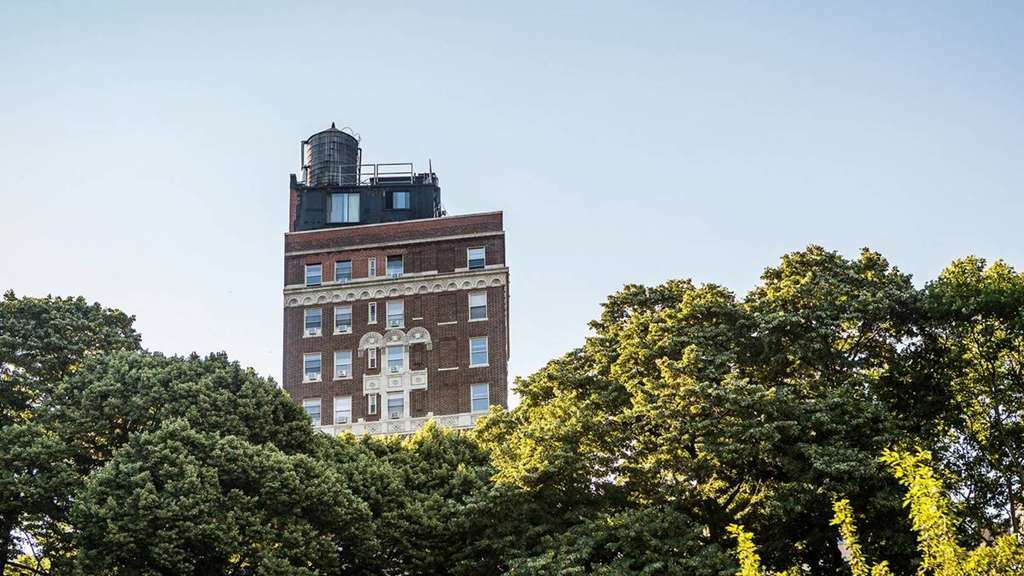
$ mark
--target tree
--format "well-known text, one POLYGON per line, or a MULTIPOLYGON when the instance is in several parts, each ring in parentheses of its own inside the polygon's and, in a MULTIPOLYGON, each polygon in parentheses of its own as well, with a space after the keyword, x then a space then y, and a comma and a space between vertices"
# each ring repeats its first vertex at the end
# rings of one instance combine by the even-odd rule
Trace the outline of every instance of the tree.
MULTIPOLYGON (((940 576, 1024 576, 1024 545, 1016 535, 1004 534, 971 550, 964 549, 958 541, 956 522, 942 484, 935 472, 931 453, 924 450, 906 451, 886 449, 881 458, 907 491, 903 502, 909 511, 922 559, 918 574, 940 576)), ((892 572, 885 561, 873 565, 868 562, 860 546, 852 508, 848 499, 840 499, 835 502, 832 524, 838 527, 842 542, 847 551, 846 559, 853 576, 891 576, 892 572)), ((758 576, 763 574, 760 559, 750 533, 741 526, 735 525, 730 528, 737 540, 737 555, 740 561, 738 576, 758 576)), ((800 573, 794 568, 790 573, 800 573)))
POLYGON ((113 309, 106 309, 95 303, 90 305, 83 297, 61 298, 49 296, 44 298, 18 297, 11 291, 6 291, 0 301, 0 383, 0 426, 32 418, 34 408, 64 376, 74 372, 85 359, 117 350, 137 350, 141 339, 132 326, 135 318, 113 309))
POLYGON ((935 444, 937 458, 943 469, 952 475, 952 487, 962 497, 957 501, 958 513, 967 518, 971 534, 1020 533, 1024 512, 1024 275, 1001 261, 989 265, 981 258, 966 258, 953 262, 925 291, 931 350, 937 359, 932 368, 948 387, 949 405, 943 421, 945 434, 935 444))
POLYGON ((848 493, 863 510, 873 533, 866 546, 887 552, 900 567, 912 563, 912 535, 899 510, 898 485, 880 468, 875 455, 915 424, 901 422, 886 399, 901 382, 901 348, 916 336, 914 323, 918 296, 908 277, 868 250, 852 261, 814 246, 784 257, 780 265, 765 271, 760 285, 741 301, 723 287, 676 280, 654 288, 630 286, 610 297, 584 346, 517 384, 523 402, 514 410, 491 417, 478 432, 498 468, 497 482, 526 490, 554 510, 547 535, 556 535, 601 517, 615 517, 630 509, 669 510, 691 521, 675 523, 697 531, 693 538, 709 556, 730 546, 729 525, 739 519, 757 529, 768 565, 788 566, 794 559, 818 573, 837 573, 843 569, 827 511, 834 496, 848 493))
POLYGON ((140 336, 132 326, 134 318, 119 311, 88 303, 84 298, 44 298, 18 297, 8 290, 0 301, 0 573, 5 573, 6 567, 19 553, 19 545, 31 545, 37 528, 45 524, 66 503, 67 487, 73 476, 65 461, 59 439, 40 420, 46 414, 43 406, 61 380, 79 370, 83 362, 112 351, 139 349, 140 336))
POLYGON ((428 575, 435 574, 481 575, 499 573, 500 559, 488 535, 489 528, 505 521, 489 513, 488 491, 493 470, 486 453, 465 433, 442 429, 430 422, 421 430, 406 438, 356 438, 350 435, 320 439, 317 456, 331 466, 346 487, 367 504, 370 516, 362 529, 375 536, 375 549, 362 558, 358 574, 428 575))
POLYGON ((371 535, 362 530, 370 518, 367 506, 347 489, 330 466, 307 455, 286 453, 269 444, 254 445, 238 437, 198 431, 183 420, 167 420, 157 428, 133 435, 104 466, 90 475, 73 509, 72 520, 76 526, 77 570, 87 574, 174 574, 217 575, 346 573, 371 535))
POLYGON ((75 535, 79 527, 70 522, 70 505, 94 472, 107 464, 134 436, 159 429, 165 422, 181 420, 194 430, 223 437, 234 436, 256 446, 270 445, 288 454, 306 453, 312 450, 314 433, 305 414, 272 382, 231 361, 223 354, 213 354, 207 357, 168 357, 158 353, 118 351, 85 359, 75 372, 67 376, 53 389, 43 407, 40 420, 59 442, 62 459, 74 473, 47 521, 40 526, 37 535, 55 571, 66 570, 76 554, 75 535))

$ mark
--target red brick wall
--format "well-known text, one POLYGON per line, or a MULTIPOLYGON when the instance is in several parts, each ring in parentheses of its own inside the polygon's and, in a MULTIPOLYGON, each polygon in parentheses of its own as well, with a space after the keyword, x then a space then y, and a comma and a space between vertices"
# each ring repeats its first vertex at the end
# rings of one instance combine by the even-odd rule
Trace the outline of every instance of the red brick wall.
POLYGON ((331 228, 314 231, 288 233, 285 237, 285 252, 313 250, 327 250, 371 244, 411 241, 462 235, 502 231, 503 216, 501 212, 493 212, 390 223, 331 228))
MULTIPOLYGON (((469 289, 405 296, 405 329, 421 326, 427 329, 432 339, 432 350, 411 350, 410 361, 421 360, 428 370, 428 390, 410 393, 409 407, 411 416, 470 412, 470 385, 480 383, 490 383, 490 403, 507 405, 507 285, 487 287, 488 320, 468 322, 469 289), (489 367, 469 368, 469 338, 477 336, 488 336, 489 367), (456 324, 438 325, 452 320, 456 324), (438 370, 452 367, 458 370, 438 370)), ((443 273, 466 267, 466 248, 485 245, 487 265, 503 265, 505 257, 500 213, 495 213, 378 225, 362 226, 286 235, 286 251, 305 250, 323 250, 314 254, 285 256, 285 285, 303 283, 303 264, 322 263, 324 281, 333 280, 335 260, 352 259, 354 278, 365 278, 367 274, 367 257, 376 256, 378 276, 386 277, 385 259, 387 255, 402 254, 406 274, 435 271, 443 273), (482 238, 435 240, 430 238, 481 233, 494 233, 482 238), (423 240, 395 246, 359 247, 369 244, 407 240, 423 240)), ((385 332, 386 299, 378 299, 378 323, 367 324, 369 300, 350 301, 353 309, 353 333, 344 335, 333 335, 334 303, 322 304, 323 336, 303 338, 303 307, 285 307, 284 312, 284 389, 298 402, 305 398, 320 397, 324 425, 333 422, 333 396, 352 396, 352 419, 376 420, 386 408, 384 397, 378 398, 378 416, 368 416, 366 399, 362 393, 362 376, 367 373, 367 354, 358 354, 358 339, 368 331, 385 332), (302 383, 302 355, 306 352, 321 352, 323 382, 302 383), (336 349, 353 351, 352 379, 333 380, 333 354, 336 349)), ((385 362, 382 349, 379 353, 377 373, 385 362)))
MULTIPOLYGON (((491 404, 507 405, 506 286, 492 286, 486 289, 488 302, 488 320, 470 322, 468 318, 468 290, 420 295, 423 319, 413 319, 412 297, 405 298, 405 329, 421 326, 427 329, 432 338, 432 349, 414 350, 422 345, 414 345, 410 355, 410 368, 417 369, 414 360, 421 356, 428 371, 428 389, 421 401, 414 402, 410 398, 410 407, 423 406, 422 414, 411 412, 413 417, 432 412, 436 415, 470 412, 470 385, 478 383, 490 383, 491 404), (488 336, 489 366, 469 368, 469 338, 478 336, 488 336), (437 325, 453 317, 456 324, 437 325), (437 370, 456 366, 458 370, 437 370)), ((378 300, 378 323, 367 324, 367 301, 353 302, 353 334, 333 335, 333 303, 322 304, 323 336, 303 338, 303 310, 310 307, 290 307, 285 309, 284 387, 298 403, 305 398, 320 397, 324 424, 333 423, 332 401, 334 396, 351 395, 353 399, 353 419, 374 419, 366 414, 366 402, 362 393, 362 375, 368 373, 378 374, 385 361, 383 350, 378 351, 378 368, 370 370, 367 366, 368 354, 358 355, 358 339, 368 331, 384 332, 385 300, 378 300), (322 383, 302 383, 302 356, 308 352, 321 352, 322 383), (334 380, 333 354, 335 350, 351 350, 353 354, 352 378, 343 380, 334 380)), ((383 406, 383 399, 378 400, 378 413, 383 406)))
POLYGON ((466 268, 467 248, 485 246, 487 265, 498 265, 504 263, 504 236, 497 235, 489 237, 441 241, 432 241, 388 247, 380 247, 365 249, 337 249, 306 255, 285 255, 285 285, 303 284, 304 280, 304 265, 321 263, 324 282, 334 280, 335 261, 352 260, 353 278, 368 278, 368 258, 373 257, 377 258, 377 276, 383 278, 386 274, 386 256, 402 255, 405 273, 436 271, 441 273, 450 272, 457 268, 466 268))

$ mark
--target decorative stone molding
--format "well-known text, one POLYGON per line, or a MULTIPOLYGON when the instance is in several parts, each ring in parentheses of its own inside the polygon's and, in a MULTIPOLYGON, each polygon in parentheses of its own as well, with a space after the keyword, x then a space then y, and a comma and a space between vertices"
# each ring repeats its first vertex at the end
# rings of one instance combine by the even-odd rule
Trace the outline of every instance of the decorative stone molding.
POLYGON ((427 329, 423 327, 413 327, 407 332, 400 329, 393 329, 389 330, 383 335, 373 331, 365 333, 360 339, 358 346, 358 353, 361 358, 364 351, 369 348, 381 348, 386 346, 397 345, 408 346, 414 344, 425 344, 428 350, 433 349, 431 335, 427 329))
POLYGON ((363 374, 363 395, 395 392, 406 392, 410 390, 426 389, 428 384, 427 370, 403 370, 398 373, 391 373, 384 369, 378 374, 363 374))
POLYGON ((348 432, 358 436, 367 434, 372 435, 404 435, 411 434, 422 428, 429 421, 433 419, 437 425, 444 428, 459 429, 466 429, 473 428, 481 417, 487 414, 479 411, 479 413, 462 413, 446 415, 432 415, 425 417, 375 421, 377 422, 365 422, 361 421, 347 424, 329 425, 317 427, 320 431, 334 436, 348 432))
POLYGON ((286 288, 284 295, 284 306, 294 307, 318 304, 352 302, 360 300, 382 299, 450 291, 479 289, 494 286, 506 285, 508 281, 507 268, 457 273, 405 278, 384 278, 372 285, 350 286, 343 284, 334 286, 286 288))

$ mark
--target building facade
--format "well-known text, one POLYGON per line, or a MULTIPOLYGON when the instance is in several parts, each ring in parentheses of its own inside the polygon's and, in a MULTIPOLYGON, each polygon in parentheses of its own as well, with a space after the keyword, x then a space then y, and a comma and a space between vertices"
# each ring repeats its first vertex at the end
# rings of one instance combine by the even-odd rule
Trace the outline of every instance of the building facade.
POLYGON ((410 164, 362 164, 357 138, 333 127, 303 142, 303 178, 291 177, 289 230, 285 238, 283 351, 283 386, 323 431, 336 434, 347 430, 356 434, 408 434, 431 418, 444 427, 469 428, 493 404, 507 406, 508 314, 508 270, 505 260, 502 214, 498 212, 450 216, 443 211, 436 173, 416 173, 410 164))

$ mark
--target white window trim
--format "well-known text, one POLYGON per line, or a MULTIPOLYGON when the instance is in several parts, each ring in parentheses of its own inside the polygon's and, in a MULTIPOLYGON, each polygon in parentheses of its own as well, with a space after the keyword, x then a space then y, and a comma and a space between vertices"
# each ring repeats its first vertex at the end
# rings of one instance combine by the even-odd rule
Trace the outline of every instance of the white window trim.
POLYGON ((323 284, 323 267, 322 263, 317 264, 304 264, 304 273, 303 284, 306 286, 317 286, 323 284), (315 266, 320 267, 320 282, 312 284, 309 281, 309 269, 315 266))
POLYGON ((378 315, 377 302, 368 302, 368 317, 367 324, 376 324, 378 315))
POLYGON ((404 299, 399 299, 395 300, 386 301, 385 310, 385 321, 387 329, 398 328, 404 328, 405 312, 404 299), (391 305, 397 303, 401 305, 402 309, 400 322, 395 325, 391 324, 391 316, 390 309, 391 305))
POLYGON ((405 273, 405 259, 403 254, 393 254, 385 257, 385 273, 388 278, 397 278, 402 277, 405 273), (391 273, 389 266, 389 261, 394 258, 397 258, 401 264, 401 271, 396 273, 391 273))
POLYGON ((322 358, 322 354, 318 352, 314 353, 303 353, 302 374, 303 382, 321 382, 322 380, 323 367, 322 358), (320 360, 320 370, 317 378, 313 379, 307 377, 306 362, 307 357, 312 357, 317 356, 320 360))
POLYGON ((485 412, 489 409, 490 403, 490 385, 486 383, 478 383, 470 386, 470 405, 469 405, 471 413, 481 413, 485 412), (473 410, 473 403, 476 399, 474 396, 474 388, 479 386, 483 386, 486 391, 486 397, 485 397, 487 404, 483 410, 473 410))
POLYGON ((385 420, 400 420, 408 418, 410 412, 408 392, 393 392, 386 395, 384 399, 385 401, 385 420), (402 397, 402 414, 400 418, 393 419, 391 416, 388 401, 392 397, 402 397))
POLYGON ((310 338, 322 336, 322 327, 323 321, 322 308, 313 307, 315 308, 303 308, 303 321, 302 330, 303 338, 310 338), (315 332, 311 332, 306 326, 307 322, 307 316, 310 311, 319 309, 321 313, 321 318, 320 325, 315 328, 315 332))
POLYGON ((376 257, 368 257, 368 277, 373 278, 377 276, 377 261, 376 257))
POLYGON ((486 291, 474 291, 468 293, 467 300, 467 317, 469 322, 479 322, 488 320, 489 312, 489 305, 486 291), (482 318, 472 318, 472 298, 474 294, 481 294, 484 298, 484 302, 483 306, 485 314, 482 318))
POLYGON ((354 318, 353 307, 350 305, 340 305, 334 307, 333 330, 333 334, 350 334, 353 332, 354 318), (350 322, 348 330, 338 330, 338 309, 348 308, 349 312, 350 322))
POLYGON ((377 415, 378 396, 377 394, 371 394, 367 396, 367 415, 377 415))
POLYGON ((344 424, 353 423, 353 412, 352 399, 351 395, 343 395, 341 396, 334 396, 332 405, 333 411, 333 424, 338 424, 339 407, 340 401, 346 399, 348 400, 348 419, 344 424))
POLYGON ((372 369, 376 369, 378 365, 378 348, 372 347, 367 349, 368 358, 367 361, 368 368, 372 369))
POLYGON ((484 269, 487 267, 486 260, 486 246, 471 246, 466 249, 466 270, 484 269), (483 257, 484 265, 480 268, 471 268, 470 263, 471 260, 470 255, 471 250, 483 250, 483 257))
POLYGON ((322 398, 306 398, 302 400, 302 407, 304 412, 305 412, 312 422, 312 419, 307 410, 306 411, 307 406, 311 406, 315 405, 319 408, 319 412, 320 420, 313 425, 320 426, 323 424, 322 398))
POLYGON ((353 377, 353 367, 354 359, 351 350, 338 350, 334 352, 334 362, 333 366, 334 372, 333 380, 351 380, 353 377), (338 367, 339 365, 337 361, 339 352, 349 352, 349 359, 347 375, 342 377, 338 376, 338 367))
POLYGON ((350 282, 353 278, 352 269, 352 262, 350 258, 346 260, 336 260, 334 266, 334 277, 333 279, 335 283, 346 283, 350 282), (347 280, 339 279, 338 276, 339 265, 343 262, 349 262, 349 279, 347 280))
POLYGON ((483 337, 471 337, 469 340, 469 357, 470 367, 485 367, 489 366, 489 338, 485 336, 483 337), (473 341, 481 339, 482 338, 485 342, 485 350, 487 357, 487 362, 480 364, 473 364, 473 341))
POLYGON ((397 373, 400 374, 408 370, 409 364, 409 347, 401 344, 392 344, 390 345, 386 345, 384 349, 384 366, 386 367, 385 374, 391 374, 390 356, 388 353, 388 348, 395 347, 402 347, 402 364, 397 373))
POLYGON ((330 204, 327 216, 328 223, 332 224, 355 223, 360 223, 361 201, 361 195, 357 192, 336 192, 329 195, 330 204), (345 214, 348 218, 335 219, 335 214, 337 210, 334 204, 337 196, 343 196, 344 210, 345 214), (353 216, 350 212, 351 205, 348 202, 353 195, 356 199, 356 212, 353 216))

